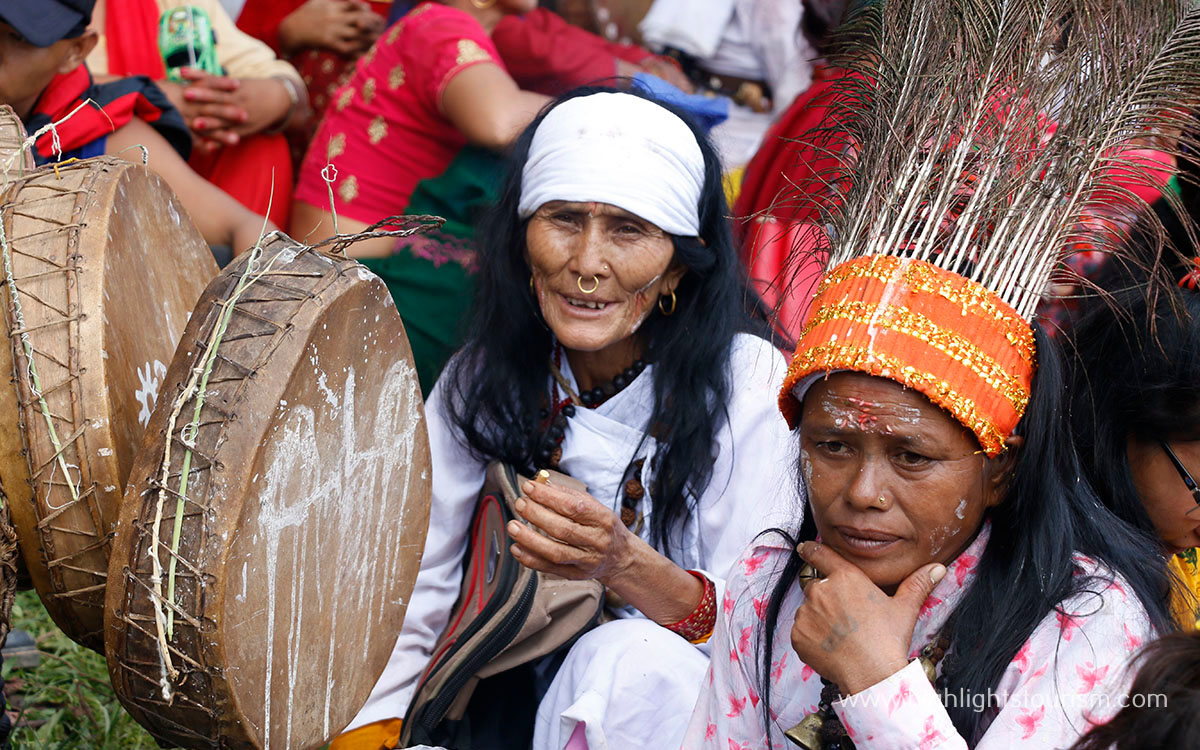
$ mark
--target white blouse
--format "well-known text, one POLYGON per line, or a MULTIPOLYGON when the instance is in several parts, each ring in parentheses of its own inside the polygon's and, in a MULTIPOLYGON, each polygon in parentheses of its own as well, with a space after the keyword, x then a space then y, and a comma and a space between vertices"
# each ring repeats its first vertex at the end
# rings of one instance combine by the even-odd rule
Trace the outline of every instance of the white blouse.
MULTIPOLYGON (((768 341, 748 334, 738 334, 730 346, 731 388, 726 410, 728 417, 718 428, 712 477, 696 508, 672 535, 672 560, 683 568, 703 571, 716 585, 718 598, 724 596, 724 576, 753 537, 768 527, 789 525, 801 514, 796 445, 777 407, 777 392, 786 372, 786 360, 768 341)), ((404 715, 421 673, 458 597, 470 524, 485 475, 486 463, 473 456, 448 419, 444 378, 435 387, 426 404, 433 473, 433 494, 429 529, 415 589, 391 659, 365 705, 348 729, 404 715)), ((645 432, 653 404, 653 368, 651 363, 630 385, 594 409, 579 409, 567 422, 559 470, 585 483, 592 497, 618 511, 626 467, 636 458, 645 458, 642 486, 650 488, 648 471, 658 446, 645 432)), ((643 524, 641 536, 649 542, 649 522, 643 524)), ((564 366, 564 375, 574 388, 574 375, 564 366)), ((642 616, 629 607, 618 616, 642 616)), ((641 504, 648 517, 649 496, 641 504)))
MULTIPOLYGON (((1013 658, 992 695, 950 697, 965 706, 982 706, 994 700, 984 734, 971 744, 957 732, 938 693, 916 660, 921 649, 935 638, 971 584, 991 532, 986 524, 972 544, 955 560, 922 606, 917 620, 907 666, 881 682, 832 705, 858 750, 990 750, 1067 748, 1094 724, 1106 721, 1124 704, 1132 677, 1126 667, 1131 654, 1155 636, 1144 608, 1123 580, 1089 558, 1075 554, 1076 575, 1087 575, 1095 582, 1048 614, 1013 658)), ((682 747, 688 750, 780 750, 793 747, 783 734, 817 709, 822 689, 821 676, 798 658, 790 643, 793 614, 805 600, 799 585, 793 585, 783 598, 773 638, 769 734, 764 718, 758 637, 771 590, 792 549, 776 536, 756 541, 733 569, 713 639, 714 656, 682 747)))

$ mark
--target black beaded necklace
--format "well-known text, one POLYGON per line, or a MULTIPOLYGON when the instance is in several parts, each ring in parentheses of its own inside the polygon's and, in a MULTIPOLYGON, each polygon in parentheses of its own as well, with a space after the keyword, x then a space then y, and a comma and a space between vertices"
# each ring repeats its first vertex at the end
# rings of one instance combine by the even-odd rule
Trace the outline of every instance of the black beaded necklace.
MULTIPOLYGON (((547 406, 540 410, 541 436, 535 454, 536 468, 557 469, 562 456, 562 447, 568 420, 576 415, 578 408, 596 408, 630 385, 644 370, 648 363, 640 358, 612 379, 595 388, 576 394, 562 374, 562 348, 557 345, 549 363, 553 377, 547 406), (566 394, 560 397, 560 390, 566 394)), ((645 515, 637 510, 646 493, 640 479, 644 461, 640 459, 631 464, 627 472, 623 488, 621 517, 624 524, 636 533, 640 533, 645 515)))

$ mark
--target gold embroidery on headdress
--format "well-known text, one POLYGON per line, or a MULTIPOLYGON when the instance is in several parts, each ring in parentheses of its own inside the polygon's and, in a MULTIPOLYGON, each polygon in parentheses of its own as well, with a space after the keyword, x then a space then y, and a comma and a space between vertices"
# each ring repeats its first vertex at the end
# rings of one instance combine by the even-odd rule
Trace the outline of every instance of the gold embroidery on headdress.
POLYGON ((322 61, 321 68, 322 73, 327 75, 333 72, 334 66, 333 60, 331 58, 327 58, 322 61))
POLYGON ((1003 452, 1005 436, 990 419, 980 413, 974 401, 958 392, 946 381, 934 373, 918 371, 904 360, 863 346, 830 344, 808 348, 797 356, 789 367, 789 377, 795 371, 814 371, 840 369, 850 369, 888 378, 926 394, 935 403, 949 410, 962 424, 975 433, 985 451, 992 455, 1003 452))
POLYGON ((845 301, 821 307, 811 316, 799 339, 804 339, 819 325, 838 319, 889 330, 918 339, 967 368, 1008 401, 1016 411, 1022 412, 1028 403, 1028 391, 1019 378, 1008 372, 992 357, 973 344, 969 338, 953 330, 937 324, 924 315, 904 308, 856 301, 845 301))
POLYGON ((467 39, 462 39, 457 44, 457 48, 458 52, 456 60, 456 65, 462 65, 482 61, 492 61, 491 55, 487 52, 477 43, 473 40, 467 39))
MULTIPOLYGON (((403 28, 404 20, 401 20, 395 24, 389 32, 386 38, 386 43, 390 45, 395 43, 403 28)), ((410 12, 409 17, 416 15, 417 11, 410 12)))
POLYGON ((382 116, 377 116, 369 125, 367 131, 369 139, 372 145, 376 145, 386 137, 388 130, 386 123, 382 116))
MULTIPOLYGON (((1035 341, 1030 327, 996 304, 990 292, 983 286, 974 284, 958 288, 948 279, 930 266, 919 263, 904 264, 903 283, 908 288, 931 294, 936 294, 956 304, 961 304, 964 310, 977 308, 1004 328, 1006 337, 1026 362, 1032 364, 1035 359, 1035 341)), ((851 279, 872 278, 886 284, 895 282, 893 275, 900 262, 895 256, 882 255, 873 257, 865 263, 845 263, 827 272, 818 285, 814 298, 820 295, 830 288, 851 279)))
POLYGON ((405 82, 405 72, 402 64, 398 64, 389 71, 388 79, 389 87, 394 90, 402 86, 405 82))
POLYGON ((345 152, 346 138, 345 133, 336 133, 330 140, 327 147, 327 159, 331 160, 345 152))
POLYGON ((344 180, 338 189, 338 194, 342 201, 346 203, 352 202, 358 196, 358 186, 356 176, 352 175, 344 180))

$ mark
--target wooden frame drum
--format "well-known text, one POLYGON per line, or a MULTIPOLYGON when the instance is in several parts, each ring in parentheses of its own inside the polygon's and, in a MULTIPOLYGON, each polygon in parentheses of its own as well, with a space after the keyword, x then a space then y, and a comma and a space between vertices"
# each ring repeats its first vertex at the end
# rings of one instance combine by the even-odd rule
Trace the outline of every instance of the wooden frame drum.
POLYGON ((206 289, 184 334, 131 475, 111 560, 106 616, 106 650, 113 684, 125 707, 162 742, 196 748, 316 748, 341 731, 361 708, 390 656, 415 582, 428 521, 431 478, 422 399, 403 326, 384 282, 351 259, 310 250, 275 232, 262 247, 238 258, 206 289))
POLYGON ((73 639, 96 650, 102 647, 103 605, 111 532, 137 445, 154 403, 156 389, 197 298, 218 269, 209 250, 168 186, 145 168, 112 156, 40 169, 7 184, 3 208, 4 233, 2 291, 7 346, 0 346, 0 372, 12 373, 12 386, 0 388, 0 478, 17 530, 26 567, 53 620, 73 639))

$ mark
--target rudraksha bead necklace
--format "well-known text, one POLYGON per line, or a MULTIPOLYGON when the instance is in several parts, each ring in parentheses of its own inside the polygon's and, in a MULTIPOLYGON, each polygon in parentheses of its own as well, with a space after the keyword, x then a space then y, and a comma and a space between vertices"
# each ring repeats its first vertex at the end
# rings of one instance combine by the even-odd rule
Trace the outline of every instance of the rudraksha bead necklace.
MULTIPOLYGON (((611 380, 597 387, 577 394, 562 374, 562 348, 557 345, 549 363, 553 379, 549 395, 549 406, 539 411, 541 438, 534 456, 538 468, 557 469, 562 457, 562 443, 565 438, 568 420, 576 415, 578 408, 596 408, 630 385, 644 370, 648 363, 640 358, 611 380)), ((637 509, 645 495, 645 489, 640 481, 645 460, 639 459, 630 465, 623 483, 621 516, 622 522, 635 533, 640 533, 645 516, 637 509)))

